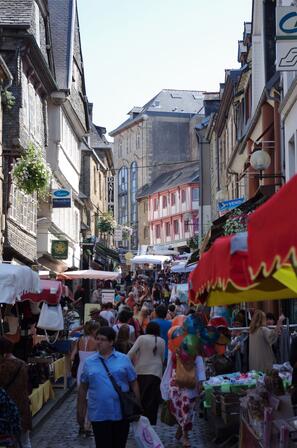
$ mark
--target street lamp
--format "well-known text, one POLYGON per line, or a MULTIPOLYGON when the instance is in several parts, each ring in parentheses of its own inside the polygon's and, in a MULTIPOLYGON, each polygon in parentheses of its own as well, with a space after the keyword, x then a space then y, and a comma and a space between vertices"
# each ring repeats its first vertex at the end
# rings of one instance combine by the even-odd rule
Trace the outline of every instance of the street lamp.
POLYGON ((265 151, 261 150, 255 150, 257 151, 253 152, 250 158, 250 163, 253 168, 260 171, 267 169, 270 166, 271 162, 271 158, 269 154, 265 151))
POLYGON ((285 179, 284 175, 278 174, 263 174, 262 171, 267 169, 270 166, 271 162, 271 158, 269 154, 265 151, 261 149, 256 149, 251 155, 250 159, 250 163, 251 167, 255 169, 256 171, 260 171, 258 175, 259 179, 272 178, 278 178, 285 179))

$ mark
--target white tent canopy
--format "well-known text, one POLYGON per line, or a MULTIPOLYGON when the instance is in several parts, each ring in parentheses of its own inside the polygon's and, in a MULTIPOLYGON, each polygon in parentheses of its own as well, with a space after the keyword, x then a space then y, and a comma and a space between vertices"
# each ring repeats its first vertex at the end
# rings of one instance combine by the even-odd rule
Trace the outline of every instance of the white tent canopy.
POLYGON ((140 265, 144 264, 148 264, 161 265, 163 266, 164 262, 169 262, 171 261, 171 257, 162 255, 136 255, 131 261, 132 264, 140 264, 140 265))
POLYGON ((39 278, 38 273, 34 272, 30 267, 11 264, 4 264, 0 264, 0 303, 14 304, 17 299, 19 299, 22 294, 29 292, 38 293, 40 289, 40 282, 39 278))
POLYGON ((98 270, 88 269, 89 270, 67 271, 62 274, 60 274, 56 277, 59 279, 87 279, 108 280, 117 280, 121 273, 117 272, 103 271, 98 270))
POLYGON ((176 273, 189 273, 193 271, 196 268, 197 264, 198 263, 194 263, 187 265, 186 263, 188 262, 184 261, 182 261, 176 264, 171 267, 171 272, 176 273))

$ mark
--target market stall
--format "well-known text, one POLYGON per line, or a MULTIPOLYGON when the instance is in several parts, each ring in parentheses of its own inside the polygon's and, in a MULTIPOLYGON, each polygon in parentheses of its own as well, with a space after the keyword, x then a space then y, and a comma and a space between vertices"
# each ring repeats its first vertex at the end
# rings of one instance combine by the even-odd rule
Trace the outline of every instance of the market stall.
MULTIPOLYGON (((203 254, 196 269, 190 274, 189 283, 190 292, 189 297, 190 302, 216 306, 247 302, 288 299, 296 299, 297 291, 296 260, 297 248, 296 226, 297 222, 297 214, 292 212, 292 204, 296 197, 297 189, 297 177, 295 177, 268 201, 254 212, 248 219, 248 233, 218 238, 207 252, 203 254)), ((254 381, 249 381, 248 389, 240 387, 240 393, 234 390, 234 377, 224 374, 223 378, 213 377, 211 382, 205 382, 205 405, 212 414, 215 423, 219 413, 221 421, 232 425, 240 423, 240 447, 296 447, 296 428, 297 421, 294 416, 288 387, 290 383, 290 372, 284 375, 282 365, 280 371, 273 370, 271 374, 264 375, 260 372, 249 372, 243 377, 239 374, 233 374, 237 383, 252 376, 254 381)))
POLYGON ((164 264, 164 263, 172 261, 170 256, 160 255, 137 255, 131 260, 131 264, 134 265, 160 265, 163 270, 164 264))
POLYGON ((120 273, 118 272, 103 271, 91 269, 87 269, 89 270, 67 271, 62 274, 58 274, 57 277, 58 280, 69 280, 84 279, 105 280, 112 280, 110 281, 116 280, 120 277, 120 273))
MULTIPOLYGON (((3 268, 3 273, 12 272, 11 278, 12 288, 6 290, 5 302, 2 306, 2 318, 1 322, 4 336, 11 340, 14 344, 14 352, 16 356, 27 362, 30 398, 32 415, 36 414, 45 404, 49 400, 55 397, 54 389, 58 387, 67 388, 70 375, 70 354, 72 349, 73 341, 67 338, 67 334, 64 330, 64 321, 60 301, 63 290, 63 286, 60 281, 50 280, 39 280, 39 275, 33 271, 32 275, 27 269, 14 269, 14 266, 9 266, 9 270, 3 268), (14 280, 19 278, 21 272, 26 278, 22 279, 23 287, 19 286, 17 297, 14 280), (59 326, 57 332, 54 321, 59 314, 59 326), (28 281, 28 272, 35 283, 31 287, 28 281), (48 325, 43 319, 48 312, 48 325), (50 339, 54 334, 54 342, 50 339)), ((1 266, 0 268, 0 279, 1 277, 1 266)))

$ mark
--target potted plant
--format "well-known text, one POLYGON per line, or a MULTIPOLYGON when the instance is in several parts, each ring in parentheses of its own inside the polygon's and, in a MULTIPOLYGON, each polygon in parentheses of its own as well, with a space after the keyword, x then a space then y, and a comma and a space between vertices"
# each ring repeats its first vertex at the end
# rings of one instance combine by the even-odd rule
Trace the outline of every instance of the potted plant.
POLYGON ((12 171, 12 178, 17 187, 25 193, 29 195, 36 193, 39 197, 43 197, 48 193, 51 177, 51 171, 44 159, 40 148, 36 148, 33 143, 30 143, 27 149, 14 165, 12 171))

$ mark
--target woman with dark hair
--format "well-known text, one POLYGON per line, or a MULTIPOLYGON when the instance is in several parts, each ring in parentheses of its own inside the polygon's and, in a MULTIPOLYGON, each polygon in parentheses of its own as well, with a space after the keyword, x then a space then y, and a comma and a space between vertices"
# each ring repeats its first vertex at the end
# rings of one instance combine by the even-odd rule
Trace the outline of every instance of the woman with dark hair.
POLYGON ((129 325, 125 324, 121 326, 117 335, 115 346, 116 350, 122 353, 127 354, 131 348, 133 344, 130 341, 130 332, 129 325))
POLYGON ((21 442, 23 448, 31 448, 30 435, 30 431, 32 428, 32 419, 30 409, 30 405, 28 389, 28 371, 26 363, 13 355, 13 345, 7 338, 0 336, 0 388, 3 388, 9 396, 16 404, 19 410, 21 419, 21 442))
POLYGON ((144 410, 144 414, 150 421, 151 425, 156 425, 157 419, 158 408, 160 401, 160 384, 162 376, 163 365, 165 350, 165 342, 160 336, 160 326, 155 322, 151 322, 147 325, 146 334, 139 337, 129 352, 128 355, 131 359, 135 367, 140 391, 141 402, 144 410))

